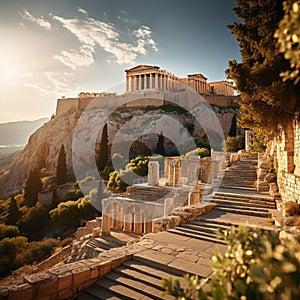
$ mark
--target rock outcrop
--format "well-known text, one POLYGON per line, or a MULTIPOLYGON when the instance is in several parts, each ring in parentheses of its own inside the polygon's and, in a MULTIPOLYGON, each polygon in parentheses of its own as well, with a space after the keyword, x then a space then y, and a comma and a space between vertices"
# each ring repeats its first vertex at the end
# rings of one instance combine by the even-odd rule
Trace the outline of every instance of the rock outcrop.
MULTIPOLYGON (((35 132, 30 137, 27 145, 12 164, 7 172, 0 176, 0 198, 4 199, 10 194, 21 189, 28 175, 29 171, 36 167, 41 168, 45 167, 54 173, 56 168, 57 158, 61 145, 64 144, 66 151, 66 158, 69 175, 74 177, 73 170, 72 156, 74 152, 73 136, 75 131, 77 137, 76 152, 80 153, 80 157, 76 157, 76 161, 80 163, 83 170, 88 170, 90 162, 94 160, 95 152, 90 145, 96 145, 90 141, 96 134, 98 142, 101 137, 101 129, 104 122, 108 123, 109 144, 123 145, 127 143, 139 142, 138 148, 150 149, 151 151, 155 151, 159 133, 169 131, 168 139, 165 140, 167 147, 171 151, 174 145, 182 144, 189 135, 188 131, 178 133, 172 123, 177 124, 182 124, 181 128, 188 128, 188 125, 192 124, 193 132, 193 136, 203 136, 205 132, 190 114, 180 114, 175 111, 167 113, 161 109, 157 108, 148 109, 126 108, 121 108, 110 114, 108 119, 106 119, 105 110, 94 108, 90 113, 84 114, 78 110, 70 111, 60 116, 52 118, 35 132), (78 131, 78 124, 82 127, 78 131)), ((233 115, 237 113, 238 108, 222 108, 222 112, 218 107, 212 107, 215 112, 226 137, 230 128, 233 115)), ((119 149, 116 145, 115 150, 119 149)))

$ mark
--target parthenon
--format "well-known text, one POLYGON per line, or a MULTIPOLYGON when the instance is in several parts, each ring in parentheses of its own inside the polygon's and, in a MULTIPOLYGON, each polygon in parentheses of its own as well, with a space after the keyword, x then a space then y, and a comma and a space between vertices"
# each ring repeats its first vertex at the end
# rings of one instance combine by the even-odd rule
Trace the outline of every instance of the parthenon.
POLYGON ((233 83, 225 80, 208 83, 206 77, 200 73, 186 75, 188 76, 184 78, 180 78, 169 72, 165 70, 161 70, 158 66, 143 65, 139 65, 129 69, 125 70, 126 74, 126 92, 129 93, 136 91, 156 89, 173 91, 179 88, 184 85, 189 87, 199 93, 204 94, 214 94, 226 96, 233 96, 233 83))

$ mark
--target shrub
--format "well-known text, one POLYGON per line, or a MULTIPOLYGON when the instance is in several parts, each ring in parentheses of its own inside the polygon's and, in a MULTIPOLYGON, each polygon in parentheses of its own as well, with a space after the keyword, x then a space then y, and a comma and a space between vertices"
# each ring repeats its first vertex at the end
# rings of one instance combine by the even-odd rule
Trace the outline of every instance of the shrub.
POLYGON ((187 159, 192 155, 203 157, 207 157, 210 156, 210 150, 209 150, 205 148, 198 148, 196 149, 191 151, 185 154, 184 157, 185 158, 187 159))
POLYGON ((300 204, 297 203, 292 201, 289 201, 284 203, 284 207, 286 216, 289 216, 300 215, 300 204))
POLYGON ((18 236, 20 234, 19 230, 17 226, 11 225, 0 224, 0 240, 6 237, 11 237, 18 236))
POLYGON ((226 147, 226 152, 236 152, 240 150, 245 148, 245 140, 243 136, 233 136, 235 137, 228 136, 225 141, 226 147))
POLYGON ((63 248, 67 246, 72 243, 73 239, 74 238, 69 237, 64 239, 60 242, 59 246, 63 248))
POLYGON ((181 286, 179 279, 174 280, 171 278, 162 280, 162 283, 167 293, 181 299, 230 299, 234 300, 243 299, 262 299, 271 300, 276 299, 285 300, 299 299, 300 295, 299 284, 300 286, 300 262, 299 258, 300 248, 300 242, 289 242, 279 241, 279 233, 255 228, 247 228, 242 226, 239 228, 232 227, 231 229, 224 231, 219 230, 219 234, 227 243, 228 247, 226 253, 222 254, 217 250, 212 259, 213 276, 209 279, 200 279, 196 276, 185 276, 186 283, 185 288, 181 286))

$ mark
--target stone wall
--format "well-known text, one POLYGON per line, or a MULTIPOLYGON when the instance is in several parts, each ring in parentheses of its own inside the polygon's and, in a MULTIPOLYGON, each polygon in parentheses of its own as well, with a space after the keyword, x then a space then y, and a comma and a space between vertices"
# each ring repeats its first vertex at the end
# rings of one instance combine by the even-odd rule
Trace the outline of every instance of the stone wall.
POLYGON ((277 181, 279 189, 283 202, 292 201, 300 203, 300 124, 299 115, 297 114, 294 119, 287 122, 281 130, 281 134, 275 139, 270 147, 269 146, 268 153, 274 158, 275 162, 274 166, 277 172, 277 181))

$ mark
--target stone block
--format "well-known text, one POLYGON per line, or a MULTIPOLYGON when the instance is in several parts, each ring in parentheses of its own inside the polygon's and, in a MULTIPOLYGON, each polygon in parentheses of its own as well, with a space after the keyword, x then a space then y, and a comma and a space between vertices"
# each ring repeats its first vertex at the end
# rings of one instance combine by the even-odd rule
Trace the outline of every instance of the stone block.
POLYGON ((72 287, 72 282, 73 276, 71 272, 67 272, 67 273, 62 274, 58 276, 58 291, 60 291, 69 288, 71 285, 72 287))
POLYGON ((51 275, 49 273, 45 272, 41 272, 39 273, 33 274, 25 276, 24 277, 24 283, 29 283, 33 285, 37 284, 50 279, 51 277, 51 275))
POLYGON ((38 299, 42 299, 43 297, 47 297, 52 295, 56 295, 58 290, 58 279, 56 278, 52 278, 48 280, 43 282, 43 283, 38 286, 38 299))
POLYGON ((79 267, 76 269, 72 270, 73 278, 73 286, 76 286, 82 284, 84 282, 89 280, 90 278, 90 269, 87 267, 86 267, 82 266, 84 267, 79 267))
POLYGON ((59 291, 59 295, 58 293, 59 299, 63 300, 64 299, 71 299, 73 295, 73 292, 71 287, 66 289, 65 289, 61 291, 59 291))
POLYGON ((33 299, 34 293, 33 293, 34 291, 33 286, 30 284, 26 283, 18 286, 17 287, 17 288, 9 292, 8 300, 19 300, 21 299, 24 300, 29 300, 33 299))
POLYGON ((111 260, 107 260, 107 261, 100 262, 98 266, 98 270, 99 270, 100 277, 104 276, 106 274, 111 271, 112 267, 112 262, 111 260))

